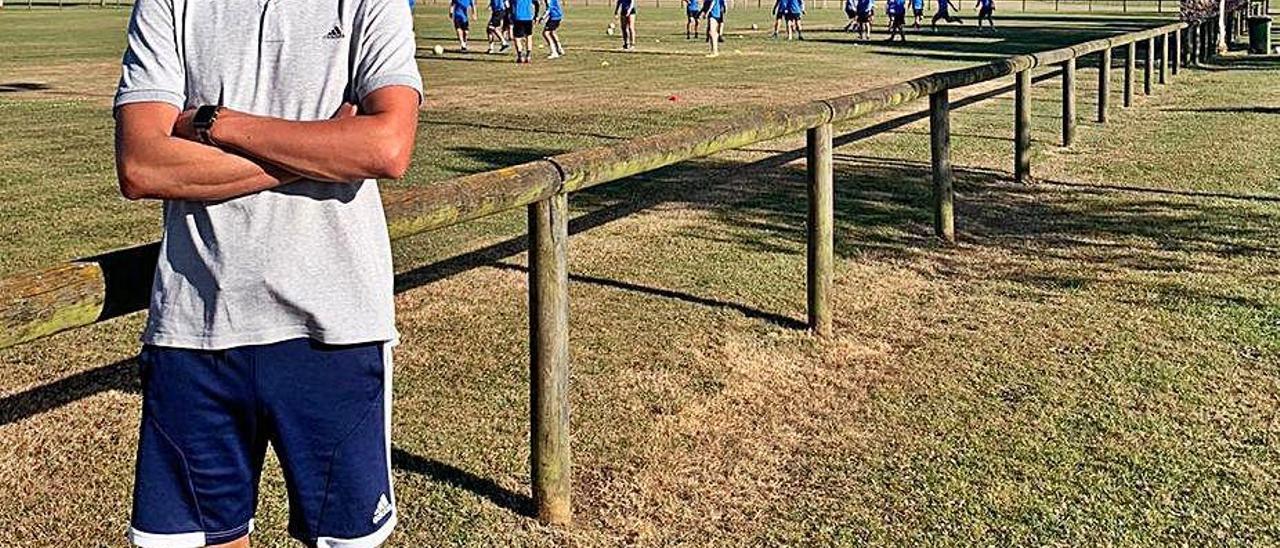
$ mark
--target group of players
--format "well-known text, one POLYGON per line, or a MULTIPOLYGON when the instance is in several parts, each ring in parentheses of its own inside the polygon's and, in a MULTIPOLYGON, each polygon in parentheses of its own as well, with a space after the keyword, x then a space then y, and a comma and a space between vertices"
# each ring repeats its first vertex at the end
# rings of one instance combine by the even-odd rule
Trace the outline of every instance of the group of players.
MULTIPOLYGON (((848 22, 843 30, 856 33, 860 40, 869 40, 875 13, 875 0, 844 0, 844 9, 848 22)), ((907 12, 907 0, 886 0, 886 13, 889 19, 887 41, 893 41, 895 36, 906 42, 905 32, 907 12)), ((963 19, 953 14, 959 10, 952 0, 937 0, 937 8, 931 21, 931 26, 936 32, 938 21, 963 24, 963 19)), ((994 18, 995 0, 977 0, 975 6, 978 18, 978 27, 981 31, 985 20, 988 30, 995 31, 994 18)), ((925 14, 925 0, 910 0, 915 30, 919 30, 925 14)), ((796 32, 799 37, 799 21, 802 11, 778 16, 778 21, 790 18, 794 19, 796 32)), ((803 0, 776 0, 781 4, 789 1, 797 4, 803 0)), ((777 22, 773 34, 777 37, 777 22)), ((788 40, 792 30, 788 27, 788 40)))
MULTIPOLYGON (((533 33, 536 21, 543 25, 542 35, 550 52, 547 59, 557 59, 565 54, 557 33, 564 15, 560 0, 546 0, 546 10, 542 11, 542 0, 489 0, 490 16, 487 26, 488 44, 488 54, 506 52, 514 42, 516 53, 516 62, 522 64, 530 63, 533 49, 533 33)), ((475 0, 451 0, 449 12, 462 52, 467 52, 470 35, 470 20, 475 17, 475 0)))
MULTIPOLYGON (((489 0, 490 16, 487 26, 488 54, 506 52, 514 42, 517 63, 531 63, 534 24, 542 23, 542 35, 550 52, 547 59, 557 59, 565 54, 558 33, 564 15, 560 0, 489 0)), ((687 13, 686 39, 698 39, 702 19, 706 20, 706 38, 711 50, 707 57, 719 56, 719 44, 723 42, 723 24, 726 10, 726 0, 684 0, 687 13)), ((775 0, 772 38, 779 38, 781 28, 785 27, 786 39, 803 39, 801 20, 806 12, 805 0, 775 0)), ((914 15, 914 28, 919 30, 924 17, 926 0, 886 0, 887 7, 889 42, 898 37, 904 42, 908 1, 914 15)), ((875 13, 875 0, 844 0, 844 8, 848 21, 843 30, 856 33, 860 40, 869 40, 875 13)), ((462 52, 467 52, 470 35, 470 22, 475 16, 475 0, 450 0, 450 14, 462 52)), ((623 50, 634 50, 636 41, 637 0, 616 0, 614 14, 620 24, 623 50)), ((954 14, 959 10, 952 0, 936 0, 938 6, 930 25, 936 30, 939 21, 963 24, 963 20, 954 14)), ((988 29, 994 31, 995 0, 976 0, 979 30, 986 21, 988 29)), ((611 22, 608 32, 613 35, 614 26, 611 22)))

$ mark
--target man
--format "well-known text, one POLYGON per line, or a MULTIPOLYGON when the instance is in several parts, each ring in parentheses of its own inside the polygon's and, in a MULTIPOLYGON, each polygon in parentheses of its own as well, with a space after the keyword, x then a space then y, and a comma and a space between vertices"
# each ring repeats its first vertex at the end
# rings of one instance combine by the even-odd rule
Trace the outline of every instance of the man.
POLYGON ((728 10, 724 0, 704 0, 701 13, 707 17, 708 25, 706 34, 711 48, 708 58, 714 58, 719 56, 719 44, 724 40, 722 35, 725 12, 728 10))
POLYGON ((954 11, 959 11, 959 9, 952 0, 937 0, 937 10, 934 15, 931 22, 931 27, 933 31, 937 32, 937 24, 939 20, 943 20, 949 23, 958 23, 963 24, 961 17, 950 15, 954 11))
POLYGON ((513 0, 510 12, 512 19, 512 34, 517 54, 516 63, 521 64, 531 63, 531 59, 533 44, 533 32, 534 22, 538 17, 539 7, 538 0, 513 0))
POLYGON ((409 6, 402 0, 349 0, 342 2, 136 0, 115 101, 117 169, 121 191, 128 199, 164 199, 163 235, 140 359, 143 406, 129 539, 141 547, 249 546, 261 466, 270 443, 284 472, 289 498, 289 534, 310 546, 359 548, 381 545, 397 522, 390 476, 390 347, 395 340, 391 254, 376 178, 399 178, 406 171, 413 147, 421 90, 409 6))
POLYGON ((470 24, 470 20, 475 16, 474 0, 451 0, 450 5, 450 18, 455 30, 459 43, 461 52, 466 53, 469 51, 468 47, 470 24))
POLYGON ((509 47, 508 37, 510 30, 507 0, 489 0, 491 15, 487 27, 487 31, 489 43, 488 53, 492 54, 506 51, 509 47), (500 42, 500 50, 498 46, 500 42))
POLYGON ((561 25, 564 14, 563 9, 559 0, 547 0, 547 10, 544 16, 544 23, 543 36, 548 48, 550 52, 547 58, 553 60, 562 57, 565 53, 559 38, 558 31, 561 25))
POLYGON ((988 23, 988 27, 991 32, 995 32, 995 28, 993 16, 995 5, 995 0, 977 0, 975 7, 978 11, 977 21, 979 30, 982 30, 984 18, 988 23))
POLYGON ((888 36, 887 41, 892 42, 895 35, 899 36, 904 43, 906 41, 905 32, 906 0, 887 0, 886 5, 886 13, 889 19, 888 36))

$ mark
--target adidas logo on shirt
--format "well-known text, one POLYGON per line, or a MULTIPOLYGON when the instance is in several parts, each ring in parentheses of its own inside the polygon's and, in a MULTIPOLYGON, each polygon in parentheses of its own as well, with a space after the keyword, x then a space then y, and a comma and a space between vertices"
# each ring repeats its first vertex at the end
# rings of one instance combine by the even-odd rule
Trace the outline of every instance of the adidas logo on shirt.
POLYGON ((323 37, 326 39, 340 39, 344 37, 344 33, 342 31, 339 26, 335 26, 323 37))
POLYGON ((381 521, 394 509, 385 493, 381 495, 372 518, 372 521, 375 525, 381 521))

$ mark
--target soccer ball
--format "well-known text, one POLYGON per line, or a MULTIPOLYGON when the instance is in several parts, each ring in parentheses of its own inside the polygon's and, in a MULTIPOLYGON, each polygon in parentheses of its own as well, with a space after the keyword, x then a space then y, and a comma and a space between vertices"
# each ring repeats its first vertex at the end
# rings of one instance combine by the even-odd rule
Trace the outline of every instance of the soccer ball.
POLYGON ((439 56, 444 54, 444 50, 443 46, 439 45, 435 45, 433 49, 435 55, 439 56))
POLYGON ((754 32, 754 30, 758 30, 758 25, 755 23, 754 22, 751 26, 751 28, 754 32))
POLYGON ((614 26, 615 25, 611 24, 607 27, 606 33, 611 36, 614 34, 614 26))

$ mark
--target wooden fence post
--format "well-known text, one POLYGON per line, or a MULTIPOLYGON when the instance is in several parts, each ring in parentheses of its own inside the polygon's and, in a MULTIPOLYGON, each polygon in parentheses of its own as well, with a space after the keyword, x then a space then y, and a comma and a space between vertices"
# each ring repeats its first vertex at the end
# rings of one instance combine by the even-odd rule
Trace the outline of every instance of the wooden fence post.
POLYGON ((1100 59, 1098 81, 1097 121, 1105 124, 1108 120, 1108 109, 1110 90, 1110 73, 1112 62, 1112 48, 1105 48, 1100 53, 1100 59))
POLYGON ((1077 62, 1074 57, 1063 62, 1062 101, 1062 146, 1067 147, 1071 146, 1074 142, 1076 134, 1077 118, 1075 87, 1077 62))
POLYGON ((1183 52, 1184 59, 1187 59, 1187 67, 1196 67, 1196 46, 1198 38, 1196 36, 1196 24, 1190 23, 1187 27, 1187 47, 1184 47, 1183 52))
POLYGON ((1155 55, 1155 38, 1148 38, 1145 42, 1145 53, 1143 89, 1143 94, 1150 96, 1153 92, 1154 61, 1155 55))
POLYGON ((954 227, 954 195, 953 184, 954 176, 950 156, 949 91, 944 89, 930 94, 930 126, 934 208, 934 221, 935 235, 947 243, 955 243, 954 227))
POLYGON ((808 323, 814 334, 824 337, 831 335, 833 325, 830 298, 834 267, 834 199, 833 176, 833 129, 831 123, 807 130, 808 213, 807 256, 808 323))
POLYGON ((1182 46, 1183 30, 1179 29, 1172 33, 1173 39, 1171 57, 1172 62, 1171 71, 1171 75, 1178 75, 1180 70, 1180 66, 1183 62, 1182 57, 1182 46))
POLYGON ((1029 69, 1017 73, 1016 77, 1015 98, 1015 181, 1019 183, 1030 183, 1031 175, 1030 152, 1031 138, 1030 121, 1030 108, 1031 74, 1029 69))
POLYGON ((1169 34, 1162 34, 1159 38, 1159 51, 1160 55, 1159 70, 1159 83, 1163 85, 1167 84, 1167 79, 1170 61, 1169 60, 1169 34))
POLYGON ((1123 105, 1125 108, 1132 106, 1134 91, 1134 81, 1136 65, 1136 52, 1137 44, 1136 41, 1126 45, 1126 56, 1124 70, 1123 101, 1123 105))
POLYGON ((1209 24, 1206 22, 1202 22, 1199 24, 1200 28, 1200 34, 1199 57, 1201 63, 1207 62, 1209 58, 1209 51, 1211 36, 1211 32, 1209 24))
POLYGON ((530 386, 532 495, 538 518, 545 523, 559 525, 571 522, 571 466, 568 428, 569 424, 568 386, 569 378, 568 319, 568 215, 567 194, 559 194, 528 206, 529 239, 529 302, 531 371, 530 386))

